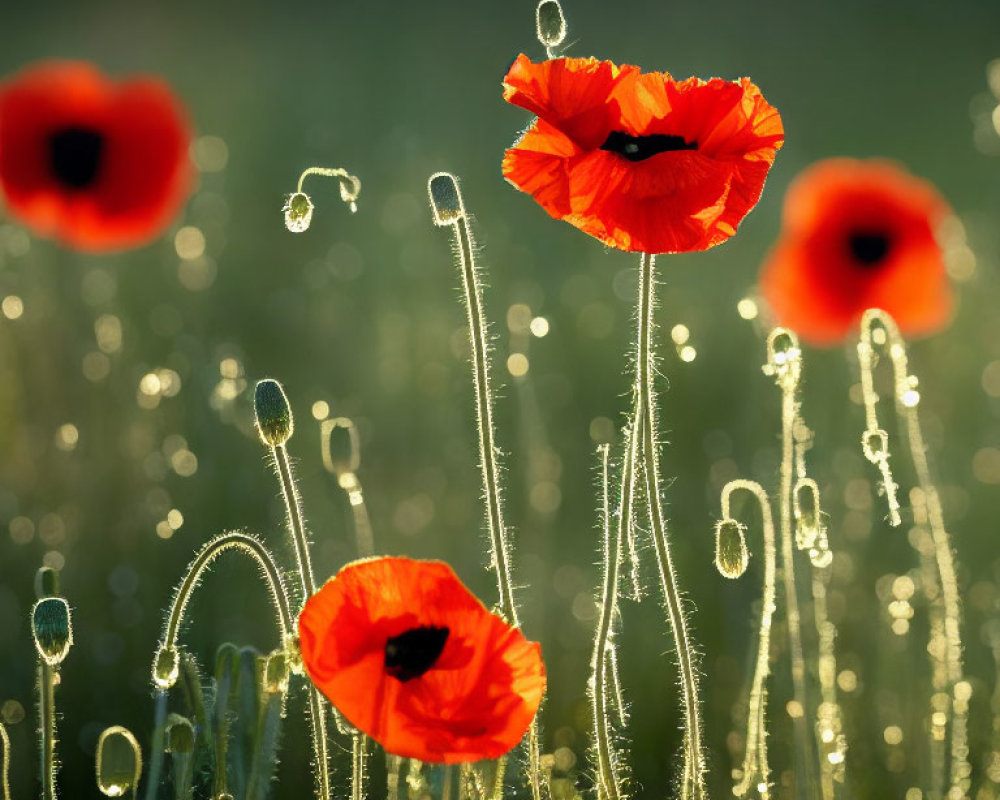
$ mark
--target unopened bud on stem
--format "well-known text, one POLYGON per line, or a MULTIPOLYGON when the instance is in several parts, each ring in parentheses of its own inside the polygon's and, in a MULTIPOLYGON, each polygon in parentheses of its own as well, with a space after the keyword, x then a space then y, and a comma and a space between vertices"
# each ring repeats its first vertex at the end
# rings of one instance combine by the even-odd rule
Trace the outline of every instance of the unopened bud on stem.
POLYGON ((440 226, 450 225, 465 217, 465 211, 460 191, 455 177, 449 173, 441 172, 433 175, 429 178, 428 188, 434 224, 440 226))
POLYGON ((715 562, 718 570, 722 576, 732 579, 739 578, 745 571, 748 565, 749 558, 744 531, 744 526, 732 519, 723 519, 718 522, 715 529, 716 543, 715 562))
POLYGON ((308 195, 302 192, 297 192, 288 196, 282 209, 286 227, 291 232, 298 233, 303 232, 309 228, 314 210, 314 206, 308 195))
POLYGON ((141 748, 134 735, 127 729, 121 726, 112 726, 103 731, 98 741, 96 760, 97 787, 107 797, 122 797, 128 792, 136 793, 142 768, 141 748))
POLYGON ((567 31, 565 18, 558 0, 540 0, 536 10, 536 31, 539 42, 549 50, 558 46, 564 41, 567 31))
POLYGON ((57 666, 64 660, 73 642, 70 610, 67 601, 60 597, 46 597, 37 601, 32 611, 32 629, 36 648, 41 658, 50 666, 57 666))
POLYGON ((258 382, 255 387, 254 400, 257 430, 263 443, 271 447, 278 447, 285 444, 293 433, 294 425, 289 403, 280 383, 272 379, 265 379, 258 382))

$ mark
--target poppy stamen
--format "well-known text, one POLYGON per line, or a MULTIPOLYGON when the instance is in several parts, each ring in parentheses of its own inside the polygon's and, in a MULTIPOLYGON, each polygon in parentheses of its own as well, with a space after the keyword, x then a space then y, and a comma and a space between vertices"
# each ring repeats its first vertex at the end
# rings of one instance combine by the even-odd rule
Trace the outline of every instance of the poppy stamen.
POLYGON ((662 134, 652 134, 635 136, 619 131, 612 131, 599 149, 616 153, 631 161, 641 161, 663 152, 697 150, 698 146, 696 142, 689 142, 681 136, 662 134))
POLYGON ((84 189, 93 184, 97 177, 101 166, 105 142, 104 137, 96 130, 80 127, 67 127, 53 133, 49 139, 50 164, 54 177, 63 185, 72 189, 84 189))
POLYGON ((433 667, 443 650, 450 632, 447 627, 421 626, 406 631, 387 640, 384 651, 384 663, 387 673, 402 683, 421 676, 433 667))
POLYGON ((890 250, 891 240, 885 232, 866 230, 857 230, 850 233, 848 237, 848 246, 851 254, 861 268, 865 269, 875 267, 884 261, 890 250))

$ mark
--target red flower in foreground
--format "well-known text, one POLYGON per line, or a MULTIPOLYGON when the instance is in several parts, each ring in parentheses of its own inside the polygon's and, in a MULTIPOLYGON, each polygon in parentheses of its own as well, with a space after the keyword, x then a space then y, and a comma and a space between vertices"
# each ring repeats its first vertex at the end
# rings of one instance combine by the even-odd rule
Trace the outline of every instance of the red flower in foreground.
POLYGON ((537 115, 537 119, 503 158, 503 175, 517 188, 531 194, 548 213, 621 250, 660 253, 705 250, 729 238, 759 198, 769 169, 785 138, 780 116, 748 78, 736 83, 720 79, 675 81, 668 73, 642 73, 638 67, 593 59, 561 58, 534 64, 523 54, 516 59, 504 79, 504 99, 537 115))
POLYGON ((949 317, 953 297, 935 231, 951 211, 933 185, 888 162, 830 159, 809 167, 798 176, 785 195, 782 236, 767 259, 761 277, 763 293, 781 325, 795 329, 803 339, 819 344, 833 344, 843 339, 867 307, 878 307, 891 314, 904 334, 928 334, 944 325, 949 317))
POLYGON ((188 157, 190 133, 184 109, 166 84, 156 78, 138 77, 116 84, 86 62, 46 62, 27 67, 0 85, 0 186, 10 213, 40 236, 52 237, 75 249, 104 252, 141 245, 161 232, 175 216, 191 190, 192 172, 188 157))
POLYGON ((528 642, 520 632, 489 611, 469 592, 446 563, 384 557, 350 563, 308 600, 299 619, 300 644, 303 662, 312 681, 353 725, 380 743, 388 752, 429 762, 458 763, 499 757, 514 747, 522 738, 537 711, 546 685, 539 644, 528 642))

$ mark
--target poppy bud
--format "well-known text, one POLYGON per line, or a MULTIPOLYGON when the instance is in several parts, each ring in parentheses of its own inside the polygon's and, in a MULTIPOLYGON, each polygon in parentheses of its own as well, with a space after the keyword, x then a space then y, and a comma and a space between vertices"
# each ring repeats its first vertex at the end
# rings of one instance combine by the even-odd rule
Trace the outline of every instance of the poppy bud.
POLYGON ((814 480, 805 478, 796 483, 793 494, 793 509, 796 522, 796 544, 799 550, 814 548, 821 530, 820 517, 819 490, 814 480))
POLYGON ((716 524, 715 531, 716 544, 715 557, 715 564, 720 574, 726 578, 735 579, 740 577, 746 570, 749 558, 744 532, 744 526, 732 519, 723 519, 716 524))
POLYGON ((440 172, 431 176, 428 185, 429 194, 434 224, 440 226, 450 225, 465 217, 466 213, 456 179, 450 173, 440 172))
POLYGON ((184 755, 193 753, 195 742, 195 734, 192 724, 187 718, 171 712, 167 719, 164 748, 166 752, 184 755))
POLYGON ((96 759, 96 773, 98 788, 107 797, 121 797, 130 791, 135 792, 142 767, 141 748, 133 734, 127 729, 121 726, 112 726, 103 731, 98 741, 96 759))
POLYGON ((291 232, 297 233, 303 232, 309 228, 314 210, 314 206, 309 196, 302 192, 297 192, 288 196, 282 209, 286 227, 291 232))
POLYGON ((32 629, 36 647, 41 658, 50 666, 57 666, 64 660, 73 642, 70 610, 67 601, 60 597, 46 597, 37 601, 32 610, 32 629))
POLYGON ((176 647, 161 645, 154 656, 153 667, 153 682, 157 689, 166 690, 174 685, 179 675, 179 654, 176 647))
POLYGON ((343 417, 325 420, 321 423, 321 438, 323 462, 327 471, 338 477, 345 474, 356 473, 360 465, 360 446, 357 428, 350 419, 343 417))
POLYGON ((280 383, 272 379, 263 379, 255 385, 254 400, 257 430, 263 443, 271 447, 278 447, 285 444, 293 433, 294 425, 289 403, 280 383))
POLYGON ((566 23, 560 3, 556 0, 540 0, 536 10, 536 33, 541 44, 547 48, 554 48, 561 44, 565 38, 567 31, 566 23))

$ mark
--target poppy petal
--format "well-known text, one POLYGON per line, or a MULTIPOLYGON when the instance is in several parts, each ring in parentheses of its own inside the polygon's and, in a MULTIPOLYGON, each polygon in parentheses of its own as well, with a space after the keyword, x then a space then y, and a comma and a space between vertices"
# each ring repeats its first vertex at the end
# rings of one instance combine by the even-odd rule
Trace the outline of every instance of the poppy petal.
POLYGON ((40 236, 57 238, 67 246, 83 250, 106 251, 141 245, 162 231, 178 212, 192 186, 192 171, 188 156, 190 134, 186 113, 169 88, 159 79, 141 77, 117 84, 104 77, 94 66, 81 62, 46 62, 26 68, 0 86, 0 184, 9 212, 40 236))
POLYGON ((544 692, 545 676, 538 645, 527 641, 520 632, 489 611, 465 588, 447 564, 399 558, 376 558, 349 564, 307 601, 299 620, 301 653, 310 678, 352 724, 398 755, 439 763, 455 763, 500 757, 520 741, 535 715, 544 692), (399 642, 406 632, 436 630, 435 640, 445 642, 431 665, 416 675, 394 673, 386 668, 388 640, 399 642))
POLYGON ((933 186, 887 161, 873 160, 831 159, 815 164, 797 177, 786 194, 781 238, 766 260, 761 277, 762 290, 779 323, 795 329, 803 339, 822 346, 841 342, 867 308, 878 307, 892 314, 904 335, 926 335, 946 325, 954 301, 936 232, 950 210, 933 186))
POLYGON ((780 117, 747 78, 736 84, 719 79, 674 81, 668 73, 641 73, 638 68, 589 59, 556 59, 533 65, 524 55, 518 57, 505 80, 505 99, 540 115, 523 137, 504 154, 503 173, 514 186, 531 194, 551 216, 566 221, 608 245, 627 251, 676 252, 707 249, 729 238, 758 200, 769 169, 784 139, 780 117))

